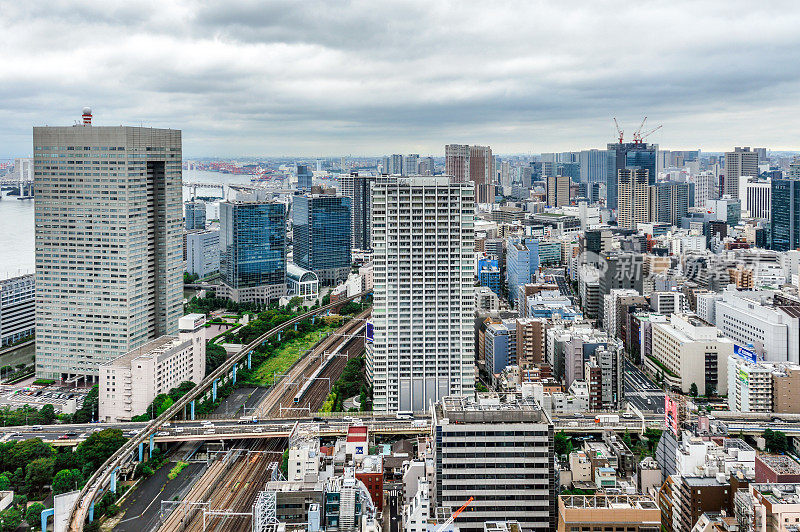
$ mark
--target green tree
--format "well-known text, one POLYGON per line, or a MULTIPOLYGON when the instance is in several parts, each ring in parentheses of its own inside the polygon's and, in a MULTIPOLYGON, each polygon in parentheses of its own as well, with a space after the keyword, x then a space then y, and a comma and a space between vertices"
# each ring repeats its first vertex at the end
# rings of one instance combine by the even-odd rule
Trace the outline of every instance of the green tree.
POLYGON ((79 488, 83 482, 83 477, 80 470, 76 469, 65 469, 58 472, 53 479, 52 484, 52 490, 54 495, 56 495, 69 492, 79 488))
POLYGON ((571 438, 564 431, 560 431, 554 435, 554 449, 557 456, 567 455, 572 452, 573 446, 571 442, 571 438))
POLYGON ((74 414, 72 422, 76 423, 86 423, 94 420, 99 410, 99 389, 96 384, 88 393, 81 408, 74 414))
POLYGON ((22 511, 15 507, 10 507, 0 513, 0 529, 3 532, 11 532, 17 529, 22 522, 23 518, 22 511))
POLYGON ((11 482, 9 478, 6 474, 2 474, 1 476, 0 474, 0 491, 9 491, 11 488, 11 482))
POLYGON ((20 467, 25 468, 27 464, 39 458, 49 458, 55 453, 54 449, 48 444, 44 442, 39 438, 31 438, 16 443, 7 450, 7 453, 0 469, 10 471, 20 467))
POLYGON ((158 409, 156 416, 159 416, 172 406, 174 405, 174 401, 171 397, 167 397, 158 409))
POLYGON ((227 357, 227 351, 221 346, 210 341, 207 343, 206 354, 206 376, 224 363, 227 357))
POLYGON ((85 464, 83 468, 96 469, 125 443, 126 439, 122 434, 122 431, 118 429, 106 429, 99 432, 95 432, 79 445, 75 451, 80 459, 85 464))
POLYGON ((46 509, 42 503, 36 502, 28 507, 25 514, 25 519, 31 528, 36 529, 40 527, 41 523, 41 512, 46 509))
POLYGON ((774 431, 770 429, 766 429, 763 434, 767 451, 775 453, 786 453, 789 449, 789 443, 785 433, 781 431, 774 431))
POLYGON ((699 392, 698 391, 698 387, 696 383, 692 383, 690 387, 690 395, 693 397, 697 397, 699 392))
POLYGON ((46 404, 41 408, 40 413, 42 420, 42 424, 51 424, 56 417, 55 411, 54 410, 54 406, 51 404, 46 404))
POLYGON ((37 493, 42 491, 45 485, 50 484, 53 477, 53 466, 54 460, 51 458, 39 458, 27 464, 25 478, 25 487, 28 493, 37 493))

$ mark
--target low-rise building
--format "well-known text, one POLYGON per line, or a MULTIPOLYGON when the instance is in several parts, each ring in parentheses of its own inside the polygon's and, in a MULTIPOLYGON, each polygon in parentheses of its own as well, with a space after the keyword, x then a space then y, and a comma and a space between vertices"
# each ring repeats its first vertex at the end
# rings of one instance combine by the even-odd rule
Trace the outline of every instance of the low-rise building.
POLYGON ((760 483, 800 483, 800 464, 793 458, 789 455, 780 455, 758 454, 755 459, 755 482, 760 483))
POLYGON ((306 300, 312 300, 318 297, 319 293, 319 280, 316 274, 289 261, 286 271, 287 293, 288 297, 300 297, 306 300))
POLYGON ((647 495, 613 494, 597 494, 595 495, 560 495, 559 500, 558 532, 595 531, 658 532, 661 527, 661 513, 657 503, 647 495))
POLYGON ((720 336, 717 328, 692 315, 672 315, 669 323, 652 323, 652 354, 643 360, 647 369, 654 374, 663 374, 665 383, 669 386, 680 390, 684 393, 690 393, 693 383, 701 395, 728 389, 727 358, 733 354, 733 342, 729 339, 720 336))
POLYGON ((756 483, 750 484, 747 491, 743 490, 735 494, 735 513, 737 520, 740 524, 739 532, 794 532, 800 529, 800 484, 794 483, 756 483))
POLYGON ((144 414, 157 395, 166 393, 187 381, 198 383, 205 377, 205 365, 206 345, 204 324, 206 319, 204 314, 189 314, 179 319, 179 336, 162 336, 100 366, 99 393, 99 419, 108 422, 126 421, 137 415, 144 414))

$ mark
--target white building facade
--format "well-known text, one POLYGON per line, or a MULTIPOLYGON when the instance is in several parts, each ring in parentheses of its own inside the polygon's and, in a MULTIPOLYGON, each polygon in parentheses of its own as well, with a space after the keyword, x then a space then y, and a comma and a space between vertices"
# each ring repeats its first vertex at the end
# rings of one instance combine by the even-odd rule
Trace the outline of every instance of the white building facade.
POLYGON ((367 352, 367 374, 375 389, 373 407, 375 411, 425 410, 431 402, 448 395, 472 395, 474 390, 474 332, 473 328, 474 292, 474 189, 471 183, 451 183, 447 176, 378 178, 373 197, 374 296, 373 300, 374 340, 367 352))
POLYGON ((153 340, 99 367, 99 420, 107 422, 126 421, 137 415, 144 414, 157 395, 165 393, 187 381, 198 383, 205 377, 206 344, 205 335, 205 314, 189 314, 179 319, 179 332, 177 336, 163 336, 153 340))

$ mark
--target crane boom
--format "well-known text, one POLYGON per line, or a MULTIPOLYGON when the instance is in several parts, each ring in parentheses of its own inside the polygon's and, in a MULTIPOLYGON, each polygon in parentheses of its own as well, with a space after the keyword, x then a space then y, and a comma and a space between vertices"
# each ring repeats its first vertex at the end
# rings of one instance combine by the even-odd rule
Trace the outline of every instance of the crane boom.
POLYGON ((457 510, 441 525, 436 529, 436 532, 441 532, 454 522, 454 521, 462 511, 464 511, 474 499, 474 497, 470 497, 464 505, 463 505, 457 510))
POLYGON ((647 137, 650 135, 663 127, 663 125, 660 125, 643 134, 640 134, 639 139, 640 143, 641 142, 647 137))
POLYGON ((624 131, 620 129, 619 125, 616 118, 614 116, 613 120, 615 125, 619 140, 619 143, 622 144, 623 142, 624 131))

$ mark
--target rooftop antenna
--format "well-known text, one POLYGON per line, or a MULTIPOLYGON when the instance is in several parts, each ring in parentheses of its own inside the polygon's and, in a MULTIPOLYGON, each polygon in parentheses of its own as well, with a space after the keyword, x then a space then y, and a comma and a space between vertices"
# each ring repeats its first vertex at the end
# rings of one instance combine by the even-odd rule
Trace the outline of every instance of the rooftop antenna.
POLYGON ((92 111, 90 107, 87 106, 83 108, 82 113, 82 121, 84 126, 91 126, 92 118, 92 111))

